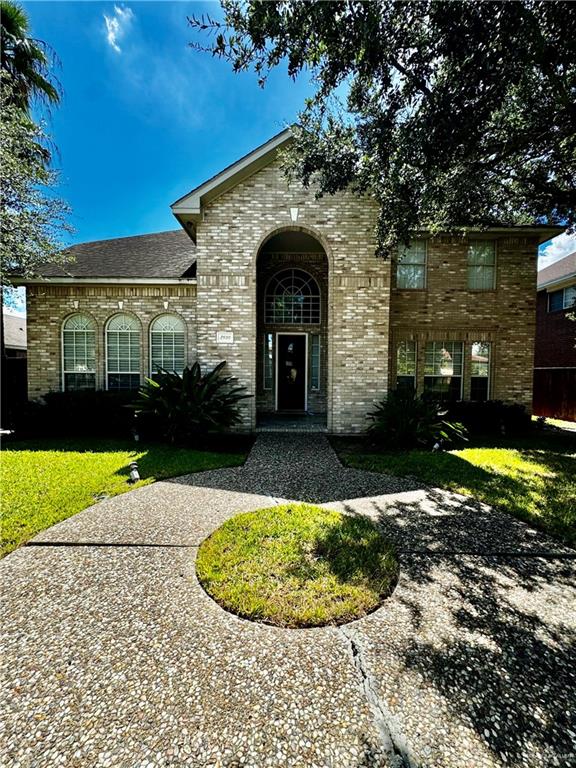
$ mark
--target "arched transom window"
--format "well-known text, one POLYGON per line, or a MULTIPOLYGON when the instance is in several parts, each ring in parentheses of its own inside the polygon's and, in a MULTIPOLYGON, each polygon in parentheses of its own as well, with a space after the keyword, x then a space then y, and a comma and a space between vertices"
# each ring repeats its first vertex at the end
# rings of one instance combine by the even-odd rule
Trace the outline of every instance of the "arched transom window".
POLYGON ((185 325, 181 318, 174 315, 167 314, 158 317, 153 321, 150 331, 150 358, 151 374, 153 375, 162 369, 181 374, 185 366, 185 325))
POLYGON ((65 320, 62 330, 62 354, 63 386, 65 390, 95 389, 96 379, 96 356, 95 351, 96 327, 94 321, 89 316, 81 314, 74 314, 65 320))
POLYGON ((111 390, 136 389, 140 386, 140 327, 138 321, 132 316, 125 314, 117 314, 109 320, 106 331, 107 388, 111 390))
POLYGON ((299 269, 285 269, 276 274, 270 281, 267 287, 265 298, 265 322, 277 324, 320 324, 320 289, 315 279, 307 273, 299 269))

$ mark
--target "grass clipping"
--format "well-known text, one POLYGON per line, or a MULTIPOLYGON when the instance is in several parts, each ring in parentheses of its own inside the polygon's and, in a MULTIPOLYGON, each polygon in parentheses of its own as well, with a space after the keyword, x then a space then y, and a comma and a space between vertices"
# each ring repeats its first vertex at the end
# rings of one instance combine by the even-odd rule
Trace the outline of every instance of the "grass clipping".
POLYGON ((392 591, 397 581, 398 565, 391 546, 383 537, 376 526, 368 518, 351 516, 305 504, 290 504, 238 515, 225 523, 203 542, 199 549, 196 566, 198 578, 208 594, 225 609, 242 617, 282 627, 307 627, 345 623, 375 610, 392 591))

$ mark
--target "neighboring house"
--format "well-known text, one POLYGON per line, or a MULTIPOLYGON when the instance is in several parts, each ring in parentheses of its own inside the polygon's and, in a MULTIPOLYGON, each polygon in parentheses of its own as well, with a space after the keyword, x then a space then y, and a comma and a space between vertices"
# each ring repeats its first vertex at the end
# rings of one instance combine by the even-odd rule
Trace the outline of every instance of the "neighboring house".
POLYGON ((3 313, 4 349, 6 358, 26 358, 27 354, 27 338, 26 315, 14 311, 6 308, 3 313))
POLYGON ((536 332, 534 385, 534 412, 538 415, 576 420, 576 252, 550 265, 538 273, 537 319, 536 332), (569 318, 572 313, 575 319, 569 318))
POLYGON ((1 365, 1 397, 0 410, 2 417, 2 426, 6 427, 10 425, 13 414, 18 405, 26 400, 27 394, 27 332, 26 315, 5 308, 2 314, 2 326, 4 337, 4 358, 1 365))
POLYGON ((62 269, 47 269, 45 280, 27 281, 29 328, 29 397, 36 398, 51 390, 91 387, 114 389, 134 388, 160 366, 178 371, 197 358, 205 368, 226 359, 230 372, 255 396, 242 404, 242 427, 253 430, 262 416, 276 412, 315 414, 314 423, 341 434, 366 429, 366 415, 380 398, 397 385, 438 392, 447 399, 497 398, 531 407, 535 320, 537 245, 561 231, 547 226, 471 230, 467 238, 421 232, 397 258, 384 260, 375 256, 376 201, 347 191, 317 199, 314 191, 285 178, 277 151, 292 139, 287 129, 171 205, 181 230, 77 245, 70 250, 77 260, 62 269))

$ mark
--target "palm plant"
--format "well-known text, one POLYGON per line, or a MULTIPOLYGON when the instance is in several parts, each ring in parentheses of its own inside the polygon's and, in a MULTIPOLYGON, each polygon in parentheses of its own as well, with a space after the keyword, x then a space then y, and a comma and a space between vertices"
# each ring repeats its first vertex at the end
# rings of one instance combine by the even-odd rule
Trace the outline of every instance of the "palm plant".
POLYGON ((198 362, 184 369, 182 375, 161 369, 154 379, 148 379, 140 389, 138 399, 134 406, 139 422, 151 417, 158 428, 170 442, 196 442, 209 433, 225 431, 241 421, 238 405, 241 400, 250 397, 243 386, 234 386, 235 378, 222 374, 225 361, 217 365, 213 370, 203 373, 198 362))
POLYGON ((28 111, 31 102, 34 98, 49 104, 57 104, 60 100, 60 92, 58 86, 50 72, 50 60, 55 58, 47 44, 30 36, 30 26, 28 17, 23 8, 9 0, 0 0, 0 21, 1 69, 9 74, 12 85, 12 98, 16 106, 28 111))
POLYGON ((416 396, 413 391, 396 390, 388 393, 387 397, 376 405, 376 410, 369 414, 372 423, 368 430, 376 443, 385 448, 397 450, 406 450, 429 447, 435 444, 450 443, 460 439, 466 440, 466 429, 461 423, 447 420, 439 403, 428 398, 416 396))

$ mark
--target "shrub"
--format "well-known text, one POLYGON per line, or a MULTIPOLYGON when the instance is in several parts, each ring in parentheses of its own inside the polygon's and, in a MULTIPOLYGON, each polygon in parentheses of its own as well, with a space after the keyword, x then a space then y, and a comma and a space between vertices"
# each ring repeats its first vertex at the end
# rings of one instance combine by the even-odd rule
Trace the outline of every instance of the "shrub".
POLYGON ((450 443, 460 439, 466 439, 466 428, 460 423, 450 421, 444 418, 445 414, 440 404, 430 399, 417 396, 411 391, 397 390, 390 392, 387 397, 377 404, 375 411, 368 415, 373 422, 369 428, 369 432, 377 444, 388 449, 407 450, 419 447, 431 447, 436 443, 450 443))
POLYGON ((120 437, 129 438, 134 425, 134 414, 131 404, 134 398, 134 392, 114 392, 95 390, 46 393, 42 401, 30 401, 21 408, 15 418, 14 424, 16 437, 120 437))
POLYGON ((515 435, 524 434, 532 429, 532 421, 524 406, 517 404, 510 404, 495 400, 482 402, 462 401, 450 405, 448 418, 463 423, 471 434, 485 435, 496 434, 515 435))
POLYGON ((182 375, 164 370, 160 371, 154 379, 146 379, 146 383, 140 390, 138 399, 134 406, 136 410, 138 421, 146 429, 155 429, 166 439, 172 442, 196 443, 210 433, 228 430, 240 421, 238 404, 243 399, 250 397, 242 386, 232 386, 235 379, 222 373, 226 362, 221 362, 213 370, 203 373, 197 361, 192 367, 185 368, 182 375))

